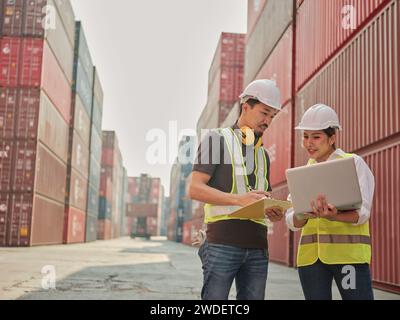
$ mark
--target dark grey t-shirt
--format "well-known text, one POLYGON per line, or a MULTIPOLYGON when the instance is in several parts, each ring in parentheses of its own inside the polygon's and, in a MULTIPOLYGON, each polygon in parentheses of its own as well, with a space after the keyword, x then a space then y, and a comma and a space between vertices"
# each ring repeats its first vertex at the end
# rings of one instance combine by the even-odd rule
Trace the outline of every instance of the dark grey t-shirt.
MULTIPOLYGON (((203 140, 198 148, 196 162, 193 166, 193 171, 205 173, 211 176, 208 185, 221 191, 230 193, 232 188, 232 164, 224 162, 225 157, 224 150, 228 150, 224 138, 216 132, 212 130, 203 140), (213 144, 214 142, 214 152, 216 151, 215 144, 219 144, 219 157, 214 155, 214 164, 213 161, 213 144), (203 146, 208 140, 208 145, 204 148, 203 146)), ((231 219, 207 224, 207 238, 208 242, 212 243, 230 245, 245 248, 267 248, 267 227, 249 220, 241 220, 231 219)), ((253 170, 248 176, 249 185, 254 189, 256 178, 253 170)), ((269 186, 268 190, 271 191, 269 180, 269 172, 270 162, 268 154, 264 149, 267 161, 267 177, 269 186)), ((254 153, 254 147, 249 148, 242 144, 242 153, 245 158, 246 151, 254 153)), ((232 129, 239 129, 235 124, 232 129)))

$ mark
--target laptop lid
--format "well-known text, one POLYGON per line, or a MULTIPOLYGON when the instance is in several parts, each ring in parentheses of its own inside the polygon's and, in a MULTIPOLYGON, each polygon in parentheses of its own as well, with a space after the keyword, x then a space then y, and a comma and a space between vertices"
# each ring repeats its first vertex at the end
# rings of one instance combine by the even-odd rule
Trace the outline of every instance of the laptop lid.
POLYGON ((362 203, 361 193, 355 165, 354 158, 347 158, 324 162, 312 165, 299 167, 286 170, 286 175, 293 205, 296 214, 312 211, 310 204, 311 200, 316 200, 319 194, 325 194, 327 198, 328 203, 335 205, 340 210, 355 210, 360 208, 362 203))

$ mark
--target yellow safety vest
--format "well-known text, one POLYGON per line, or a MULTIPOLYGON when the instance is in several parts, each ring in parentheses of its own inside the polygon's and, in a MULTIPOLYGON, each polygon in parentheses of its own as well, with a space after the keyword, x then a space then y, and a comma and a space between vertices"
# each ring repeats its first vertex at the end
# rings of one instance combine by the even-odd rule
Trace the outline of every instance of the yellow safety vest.
MULTIPOLYGON (((225 128, 221 129, 216 129, 219 134, 223 136, 230 156, 232 167, 232 187, 230 193, 233 194, 243 194, 249 192, 248 174, 242 152, 242 145, 237 136, 232 128, 225 128)), ((262 147, 254 149, 254 173, 256 177, 256 182, 255 189, 264 191, 268 191, 267 168, 267 163, 265 153, 262 147)), ((245 218, 230 217, 230 214, 239 209, 239 206, 218 206, 206 203, 204 207, 205 215, 204 220, 205 224, 219 221, 235 219, 240 220, 250 220, 245 218)), ((266 226, 266 222, 265 219, 249 219, 252 221, 266 226)))
MULTIPOLYGON (((309 219, 302 229, 297 258, 297 267, 312 265, 319 259, 326 264, 357 264, 366 263, 370 264, 371 258, 371 244, 368 221, 361 225, 356 226, 350 223, 331 221, 324 218, 309 219)), ((307 165, 311 165, 316 163, 315 159, 310 159, 307 165)), ((345 154, 342 158, 352 157, 354 154, 345 154)))

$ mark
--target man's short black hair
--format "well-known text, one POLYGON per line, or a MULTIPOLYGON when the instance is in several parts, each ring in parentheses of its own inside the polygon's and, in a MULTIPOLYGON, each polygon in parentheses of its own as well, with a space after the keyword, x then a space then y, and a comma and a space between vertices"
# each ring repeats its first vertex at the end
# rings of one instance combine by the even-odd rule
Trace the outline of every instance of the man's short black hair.
MULTIPOLYGON (((260 103, 259 100, 251 98, 252 99, 250 99, 245 102, 249 104, 252 109, 255 105, 260 103)), ((240 109, 239 118, 242 113, 242 108, 244 103, 243 103, 240 105, 240 109)))

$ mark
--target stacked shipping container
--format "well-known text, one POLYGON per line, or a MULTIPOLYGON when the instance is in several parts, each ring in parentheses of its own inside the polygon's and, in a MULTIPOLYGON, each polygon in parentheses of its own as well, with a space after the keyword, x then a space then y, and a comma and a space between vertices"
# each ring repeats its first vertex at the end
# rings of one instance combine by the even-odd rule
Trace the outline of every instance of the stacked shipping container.
POLYGON ((64 201, 68 154, 68 127, 70 111, 73 54, 74 14, 68 1, 39 0, 29 1, 1 1, 0 20, 1 35, 0 52, 0 116, 0 177, 1 181, 0 198, 0 246, 24 246, 62 243, 64 201))
POLYGON ((65 216, 64 243, 85 242, 86 222, 87 218, 86 214, 88 194, 89 156, 89 147, 91 138, 90 134, 93 82, 93 65, 82 26, 80 22, 76 22, 75 35, 73 81, 71 100, 72 104, 71 109, 71 116, 69 132, 69 156, 66 187, 65 204, 65 216))
POLYGON ((125 196, 124 191, 126 183, 126 179, 125 170, 122 164, 122 158, 117 137, 114 131, 102 131, 102 152, 100 184, 99 210, 98 221, 97 238, 102 240, 120 237, 121 233, 121 222, 123 226, 124 216, 125 196))
MULTIPOLYGON (((374 173, 376 180, 375 197, 371 220, 371 229, 373 245, 372 269, 374 282, 376 286, 400 292, 400 271, 398 230, 399 222, 395 215, 400 205, 395 193, 400 181, 398 166, 400 138, 399 91, 400 87, 399 52, 399 4, 398 0, 358 1, 318 1, 312 0, 292 1, 270 0, 265 3, 262 14, 252 17, 246 42, 245 84, 257 78, 274 78, 282 92, 283 110, 267 130, 263 139, 271 159, 271 181, 274 198, 285 199, 288 193, 284 172, 289 167, 305 165, 307 158, 301 147, 301 134, 294 132, 294 125, 298 123, 306 109, 312 105, 321 102, 330 105, 337 110, 345 131, 339 135, 338 145, 348 152, 355 152, 364 157, 374 173), (292 23, 294 16, 297 23, 292 23)), ((287 229, 284 222, 272 224, 268 236, 271 260, 290 265, 295 265, 299 237, 299 233, 294 234, 287 229)), ((255 1, 249 0, 249 14, 254 5, 255 1)))
MULTIPOLYGON (((270 79, 275 80, 281 92, 282 111, 276 117, 264 134, 263 138, 264 146, 267 150, 270 158, 270 181, 273 191, 273 196, 278 199, 287 199, 287 188, 285 174, 285 170, 291 167, 291 135, 293 107, 292 99, 293 49, 293 0, 271 0, 260 3, 259 11, 254 12, 255 1, 248 1, 249 22, 246 43, 245 76, 245 85, 256 79, 270 79)), ((289 250, 291 235, 286 226, 284 221, 268 225, 268 231, 269 253, 272 260, 289 265, 291 257, 289 250)))
MULTIPOLYGON (((349 152, 355 152, 364 157, 374 174, 376 182, 374 205, 371 213, 372 259, 372 274, 375 285, 382 288, 400 292, 400 277, 399 221, 396 216, 400 203, 398 197, 399 171, 400 118, 398 97, 400 90, 400 69, 398 58, 400 53, 399 30, 400 6, 398 1, 368 1, 362 4, 351 0, 347 15, 354 15, 353 29, 344 27, 351 22, 345 14, 344 21, 339 21, 336 12, 341 9, 337 3, 331 7, 305 0, 298 10, 297 46, 299 71, 296 76, 297 102, 295 118, 297 122, 308 107, 317 102, 324 102, 336 109, 344 129, 339 136, 338 146, 349 152), (315 14, 310 16, 309 12, 317 12, 335 23, 323 25, 321 20, 314 20, 315 14), (316 30, 324 30, 324 36, 331 41, 324 46, 320 45, 323 37, 320 31, 312 34, 306 31, 311 27, 316 30), (315 56, 305 56, 304 49, 312 46, 315 56)), ((296 134, 295 165, 304 164, 305 155, 299 147, 302 138, 296 134)), ((296 249, 299 242, 293 242, 296 249)))
POLYGON ((188 178, 192 170, 192 165, 194 157, 195 140, 193 136, 184 136, 181 140, 178 149, 178 156, 171 170, 170 187, 170 210, 167 225, 167 238, 173 241, 182 242, 183 238, 183 234, 184 222, 192 219, 192 201, 187 197, 186 192, 187 184, 189 179, 188 178))
POLYGON ((103 91, 96 68, 94 68, 93 77, 93 88, 90 127, 90 141, 89 164, 89 174, 87 195, 87 206, 86 229, 85 242, 97 240, 97 221, 99 210, 99 200, 101 161, 102 143, 101 132, 101 128, 103 104, 103 91))
POLYGON ((228 115, 236 101, 238 96, 241 92, 243 85, 244 51, 245 45, 245 34, 222 33, 209 71, 208 82, 208 98, 207 103, 197 124, 198 136, 200 136, 200 129, 215 128, 219 127, 228 115))
POLYGON ((126 198, 126 219, 127 233, 131 235, 140 235, 138 228, 142 228, 142 231, 150 236, 160 235, 162 210, 163 208, 163 188, 161 184, 160 178, 153 178, 146 174, 143 174, 139 177, 129 177, 126 198))

